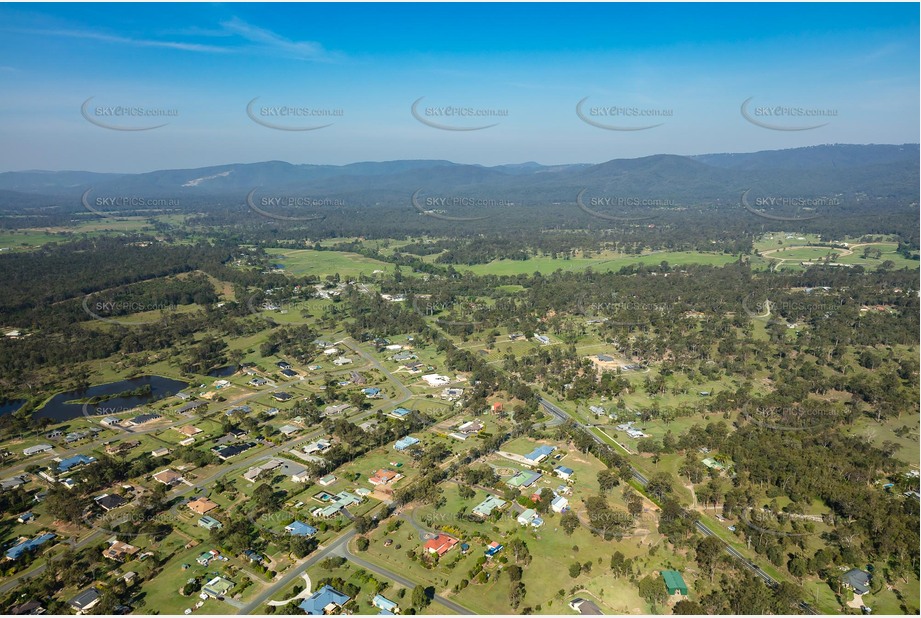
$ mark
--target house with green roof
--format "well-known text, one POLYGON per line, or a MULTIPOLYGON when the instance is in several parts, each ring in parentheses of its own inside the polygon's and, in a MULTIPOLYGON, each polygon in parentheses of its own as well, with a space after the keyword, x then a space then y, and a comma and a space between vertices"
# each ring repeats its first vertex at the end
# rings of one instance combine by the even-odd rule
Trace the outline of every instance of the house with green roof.
POLYGON ((684 595, 688 595, 688 588, 680 572, 672 570, 662 570, 661 574, 665 582, 666 588, 669 595, 679 594, 684 595))
POLYGON ((485 518, 490 516, 494 510, 500 510, 506 506, 507 502, 501 498, 491 495, 473 509, 472 513, 477 516, 485 518))

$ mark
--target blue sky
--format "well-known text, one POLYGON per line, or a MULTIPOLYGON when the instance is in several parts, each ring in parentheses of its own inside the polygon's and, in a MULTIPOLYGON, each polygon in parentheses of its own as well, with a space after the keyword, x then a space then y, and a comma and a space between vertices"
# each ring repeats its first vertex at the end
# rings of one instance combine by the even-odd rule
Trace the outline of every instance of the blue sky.
POLYGON ((327 5, 203 4, 136 5, 8 4, 0 7, 0 170, 59 169, 130 172, 271 160, 340 164, 367 160, 440 159, 489 165, 533 161, 546 164, 602 161, 664 153, 746 152, 830 143, 915 143, 919 141, 919 10, 917 4, 437 4, 331 4, 327 5), (326 118, 266 117, 263 106, 339 110, 342 115, 326 118), (176 111, 168 118, 106 117, 107 109, 122 106, 176 111), (444 107, 484 110, 505 115, 483 119, 431 115, 444 107), (252 112, 264 121, 291 128, 333 123, 319 130, 289 131, 263 127, 246 114, 247 103, 258 97, 252 112), (416 112, 427 122, 457 129, 496 124, 477 131, 442 130, 414 118, 410 106, 423 96, 416 112), (813 116, 763 115, 776 107, 804 109, 813 116), (612 130, 595 127, 577 116, 576 107, 583 98, 582 116, 612 128, 644 130, 612 130), (749 97, 748 116, 775 128, 766 128, 744 118, 740 106, 749 97), (166 123, 161 129, 122 131, 100 127, 141 128, 166 123), (611 108, 627 108, 655 116, 628 116, 611 108), (776 130, 821 125, 801 131, 776 130))

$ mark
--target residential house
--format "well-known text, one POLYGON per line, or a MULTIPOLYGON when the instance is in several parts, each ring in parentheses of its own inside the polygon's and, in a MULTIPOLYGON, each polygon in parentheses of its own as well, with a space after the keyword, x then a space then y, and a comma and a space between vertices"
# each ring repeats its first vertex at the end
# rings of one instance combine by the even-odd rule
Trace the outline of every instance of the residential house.
POLYGON ((552 500, 551 504, 551 508, 554 512, 559 513, 563 513, 569 509, 568 505, 568 501, 565 497, 561 496, 557 496, 552 500))
POLYGON ((312 537, 317 533, 317 529, 307 524, 297 520, 285 526, 285 532, 293 536, 299 536, 312 537))
POLYGON ((329 416, 336 415, 342 413, 351 408, 349 404, 342 403, 344 404, 329 405, 324 408, 324 416, 329 416))
POLYGON ((177 428, 177 431, 187 437, 191 437, 200 434, 203 430, 200 429, 191 425, 188 425, 177 428))
POLYGON ((303 610, 307 615, 327 615, 336 613, 351 600, 351 597, 340 592, 328 585, 325 585, 300 603, 299 608, 303 610))
POLYGON ((480 432, 484 428, 484 424, 478 420, 473 420, 461 424, 456 429, 456 430, 449 435, 454 438, 459 440, 464 441, 469 437, 473 436, 480 432))
POLYGON ((182 481, 182 475, 170 469, 166 469, 153 475, 153 479, 165 485, 172 486, 177 484, 182 481))
POLYGON ((236 585, 233 581, 217 576, 206 583, 202 588, 202 594, 206 595, 213 598, 222 598, 236 585))
POLYGON ((491 495, 489 495, 486 499, 476 506, 472 511, 473 515, 483 518, 486 518, 490 516, 494 510, 501 510, 508 504, 504 499, 491 495))
POLYGON ((23 454, 26 456, 30 456, 41 453, 47 452, 52 450, 52 446, 48 444, 41 444, 30 447, 23 450, 23 454))
POLYGON ((204 515, 213 510, 218 508, 218 504, 214 502, 206 497, 199 497, 187 503, 188 508, 200 515, 204 515))
POLYGON ((528 454, 524 456, 525 459, 535 464, 540 463, 548 457, 557 448, 553 446, 543 445, 538 447, 537 447, 528 454))
POLYGON ((14 489, 27 483, 31 479, 30 475, 24 473, 22 474, 16 475, 0 481, 0 490, 6 491, 14 489))
POLYGON ((441 394, 441 399, 451 400, 455 400, 463 396, 464 389, 460 388, 453 388, 449 387, 444 389, 441 394))
POLYGON ((343 491, 335 496, 335 501, 325 507, 320 508, 315 510, 313 514, 318 517, 329 518, 336 516, 344 509, 355 504, 361 504, 362 498, 346 491, 343 491))
POLYGON ((46 610, 38 600, 31 600, 20 604, 15 605, 9 608, 8 613, 10 615, 41 615, 46 613, 46 610))
POLYGON ((209 516, 202 516, 197 522, 199 526, 208 530, 219 529, 223 527, 223 524, 219 521, 209 516))
POLYGON ((99 603, 101 596, 99 592, 95 587, 91 587, 71 599, 67 602, 70 607, 76 611, 78 615, 82 615, 94 607, 99 603))
POLYGON ((542 473, 525 470, 518 472, 506 482, 507 486, 518 488, 531 486, 542 477, 542 473))
POLYGON ((104 494, 93 499, 101 508, 107 512, 125 505, 129 502, 117 494, 104 494))
POLYGON ((527 509, 517 517, 517 522, 521 525, 529 525, 536 528, 543 525, 543 521, 539 516, 535 509, 527 509))
POLYGON ((437 554, 439 557, 442 556, 452 549, 459 541, 455 538, 445 534, 439 534, 429 540, 424 544, 424 548, 431 554, 437 554))
POLYGON ((368 479, 369 483, 376 486, 389 484, 397 481, 404 477, 402 475, 390 470, 384 469, 379 469, 368 479))
POLYGON ((136 554, 140 549, 132 545, 117 540, 113 540, 108 548, 104 549, 102 554, 105 558, 119 562, 123 562, 136 554))
POLYGON ((573 470, 567 467, 563 466, 557 466, 554 470, 555 475, 558 477, 568 481, 570 480, 574 474, 573 470))
POLYGON ((450 378, 446 376, 435 374, 428 374, 421 377, 430 387, 445 386, 450 382, 450 378))
POLYGON ((400 613, 400 609, 397 603, 387 599, 378 593, 372 600, 372 605, 384 612, 388 612, 394 615, 400 613))
POLYGON ((397 441, 394 445, 395 450, 399 451, 403 451, 415 445, 420 443, 420 440, 411 436, 405 436, 397 441))
POLYGON ((297 427, 289 424, 279 427, 279 432, 283 434, 286 438, 301 430, 297 427))
POLYGON ((250 549, 245 549, 242 555, 252 563, 261 564, 264 562, 264 557, 258 553, 250 549))
POLYGON ((5 552, 5 556, 7 560, 17 560, 25 553, 34 551, 46 543, 57 537, 52 533, 45 533, 33 539, 28 539, 22 540, 5 552))
POLYGON ((398 420, 402 420, 408 416, 412 412, 407 409, 402 407, 398 407, 387 414, 390 416, 398 420))
POLYGON ((73 469, 92 463, 96 461, 95 457, 80 454, 61 460, 57 464, 57 471, 62 474, 68 473, 73 469))
POLYGON ((323 439, 319 439, 303 447, 303 452, 308 455, 322 454, 329 450, 332 446, 332 444, 329 440, 323 439))
POLYGON ((181 414, 186 414, 198 408, 203 406, 207 406, 207 401, 195 401, 184 404, 175 411, 181 414))
POLYGON ((862 595, 868 593, 870 584, 871 576, 869 572, 855 568, 846 572, 842 577, 842 582, 854 591, 855 595, 862 595))
POLYGON ((268 472, 276 469, 281 466, 283 462, 281 460, 273 458, 257 466, 251 467, 243 476, 244 479, 251 483, 255 482, 264 472, 268 472))
POLYGON ((154 413, 146 413, 134 417, 125 422, 130 426, 138 426, 161 419, 162 417, 161 415, 154 413))
POLYGON ((487 547, 484 553, 487 558, 491 558, 500 552, 504 547, 504 546, 493 540, 487 547))
POLYGON ((581 615, 603 615, 603 613, 599 607, 592 601, 580 598, 574 598, 569 603, 570 608, 574 611, 578 611, 581 615))
POLYGON ((105 452, 110 455, 121 455, 135 448, 142 443, 137 440, 132 441, 119 442, 105 446, 105 452))
POLYGON ((214 448, 212 450, 223 462, 230 458, 246 451, 255 446, 255 443, 251 443, 247 442, 236 445, 227 445, 214 448))

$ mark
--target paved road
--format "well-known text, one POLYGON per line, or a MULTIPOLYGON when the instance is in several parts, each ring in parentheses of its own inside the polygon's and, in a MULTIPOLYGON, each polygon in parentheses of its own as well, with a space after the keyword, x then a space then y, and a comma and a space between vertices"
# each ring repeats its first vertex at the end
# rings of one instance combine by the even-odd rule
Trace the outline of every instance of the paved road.
MULTIPOLYGON (((4 594, 20 583, 20 581, 33 578, 43 573, 47 568, 47 564, 42 564, 30 570, 26 571, 7 581, 0 585, 0 595, 4 594)), ((76 550, 82 549, 100 541, 107 537, 111 536, 111 533, 105 532, 101 530, 94 530, 78 542, 72 543, 72 547, 76 550)))
MULTIPOLYGON (((709 528, 698 520, 695 525, 698 530, 708 536, 713 536, 723 542, 727 553, 739 560, 758 577, 762 579, 767 585, 773 588, 779 583, 732 546, 721 539, 709 528)), ((552 414, 569 416, 566 412, 551 402, 542 398, 539 403, 552 414)), ((631 465, 632 476, 644 487, 648 484, 648 479, 631 465)), ((608 445, 584 425, 576 422, 576 425, 590 436, 599 444, 608 445)), ((818 614, 808 603, 800 602, 798 606, 809 614, 818 614)))
MULTIPOLYGON (((388 578, 412 590, 417 584, 417 583, 376 564, 371 563, 360 558, 351 553, 347 543, 338 549, 336 554, 345 558, 360 567, 388 578)), ((474 612, 457 603, 436 594, 433 600, 457 613, 463 615, 474 615, 474 612)))
POLYGON ((266 589, 251 601, 240 608, 237 614, 248 614, 252 613, 261 614, 265 613, 263 606, 274 596, 282 592, 301 578, 301 574, 315 564, 331 555, 341 555, 342 547, 347 547, 348 542, 357 534, 353 529, 338 537, 328 545, 317 550, 312 554, 304 562, 290 570, 283 578, 266 589))

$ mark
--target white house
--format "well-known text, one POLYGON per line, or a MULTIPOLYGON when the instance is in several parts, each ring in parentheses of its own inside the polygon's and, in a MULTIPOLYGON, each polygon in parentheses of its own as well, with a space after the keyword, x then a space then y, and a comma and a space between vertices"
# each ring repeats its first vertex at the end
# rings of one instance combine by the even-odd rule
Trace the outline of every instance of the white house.
POLYGON ((446 376, 435 374, 428 374, 421 377, 428 385, 432 387, 443 386, 450 382, 450 378, 446 376))

